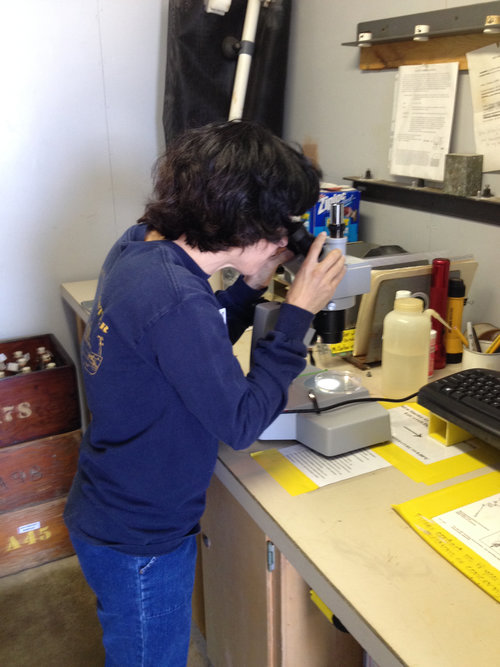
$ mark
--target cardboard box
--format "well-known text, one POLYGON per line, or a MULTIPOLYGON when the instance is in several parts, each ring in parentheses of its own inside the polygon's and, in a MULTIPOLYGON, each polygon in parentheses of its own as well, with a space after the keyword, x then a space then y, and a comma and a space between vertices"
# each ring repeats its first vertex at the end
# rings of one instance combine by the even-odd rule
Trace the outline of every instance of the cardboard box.
POLYGON ((0 352, 11 358, 16 349, 29 353, 32 361, 36 360, 36 349, 42 345, 53 352, 56 368, 44 370, 35 370, 25 375, 13 375, 0 379, 0 448, 61 433, 73 431, 80 428, 81 424, 77 383, 74 364, 53 335, 47 334, 28 338, 0 341, 0 352))
POLYGON ((77 466, 79 447, 81 439, 81 430, 75 431, 0 449, 0 514, 26 506, 54 499, 68 494, 77 466))
POLYGON ((347 238, 348 242, 358 241, 358 230, 360 199, 360 193, 357 189, 346 186, 340 186, 332 184, 322 183, 318 202, 304 217, 308 231, 316 236, 323 231, 327 231, 327 225, 330 215, 330 207, 333 202, 335 204, 342 203, 344 207, 344 219, 345 227, 344 234, 347 238))
POLYGON ((66 496, 55 500, 22 508, 11 512, 6 512, 0 515, 0 577, 5 576, 71 555, 74 551, 63 518, 63 512, 66 500, 66 496))

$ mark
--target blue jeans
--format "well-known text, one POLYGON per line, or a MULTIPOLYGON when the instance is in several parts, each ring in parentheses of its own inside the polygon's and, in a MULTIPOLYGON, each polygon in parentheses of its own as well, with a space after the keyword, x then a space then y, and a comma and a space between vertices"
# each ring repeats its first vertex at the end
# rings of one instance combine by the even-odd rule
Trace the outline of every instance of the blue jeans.
POLYGON ((188 655, 191 623, 191 604, 196 558, 196 536, 189 536, 174 552, 154 557, 142 557, 125 554, 106 546, 94 545, 76 538, 72 534, 71 538, 86 580, 97 596, 97 612, 103 631, 103 642, 106 653, 106 667, 185 667, 188 655))

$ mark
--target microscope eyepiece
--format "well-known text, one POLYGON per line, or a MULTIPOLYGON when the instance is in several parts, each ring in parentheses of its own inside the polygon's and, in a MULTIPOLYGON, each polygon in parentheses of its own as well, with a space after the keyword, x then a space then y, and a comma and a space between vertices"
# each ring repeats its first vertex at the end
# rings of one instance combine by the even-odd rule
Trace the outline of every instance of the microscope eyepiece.
POLYGON ((343 238, 344 234, 345 227, 344 218, 344 207, 342 203, 332 203, 330 207, 330 221, 328 226, 329 234, 331 238, 343 238))
POLYGON ((288 248, 297 256, 306 256, 315 238, 315 237, 306 230, 304 226, 301 226, 288 237, 288 248))

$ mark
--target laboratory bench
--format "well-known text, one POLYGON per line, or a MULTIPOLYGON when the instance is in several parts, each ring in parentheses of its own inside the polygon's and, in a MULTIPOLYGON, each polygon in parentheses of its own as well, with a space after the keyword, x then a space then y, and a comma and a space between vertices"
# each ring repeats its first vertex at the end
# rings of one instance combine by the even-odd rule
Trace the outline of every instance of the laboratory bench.
MULTIPOLYGON (((500 452, 492 452, 492 465, 434 484, 416 482, 392 465, 294 496, 289 493, 250 454, 293 444, 288 442, 257 442, 245 451, 235 451, 221 443, 213 481, 208 493, 200 543, 205 615, 203 621, 209 657, 217 667, 234 664, 251 667, 266 665, 301 666, 362 665, 360 645, 380 667, 407 665, 413 667, 461 667, 497 665, 500 657, 500 604, 435 551, 394 511, 393 506, 468 479, 477 477, 500 467, 500 452), (308 598, 311 588, 349 633, 338 631, 308 598)), ((87 316, 81 304, 93 298, 97 281, 62 284, 62 296, 83 322, 87 316)), ((362 371, 349 365, 349 369, 358 376, 374 396, 379 389, 377 369, 362 371)), ((244 370, 248 367, 249 331, 234 348, 244 370)), ((333 360, 334 367, 345 369, 345 360, 333 360)), ((454 365, 451 371, 460 370, 460 365, 454 365)))

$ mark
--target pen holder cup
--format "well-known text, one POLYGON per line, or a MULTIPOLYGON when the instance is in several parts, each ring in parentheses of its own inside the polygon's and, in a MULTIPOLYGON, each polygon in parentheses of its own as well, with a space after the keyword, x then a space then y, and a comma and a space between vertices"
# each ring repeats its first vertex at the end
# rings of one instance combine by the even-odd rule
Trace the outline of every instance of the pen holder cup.
POLYGON ((500 371, 500 350, 494 353, 486 354, 485 351, 491 343, 490 341, 479 340, 481 352, 472 351, 466 348, 463 349, 462 366, 463 370, 476 368, 480 368, 500 371))

